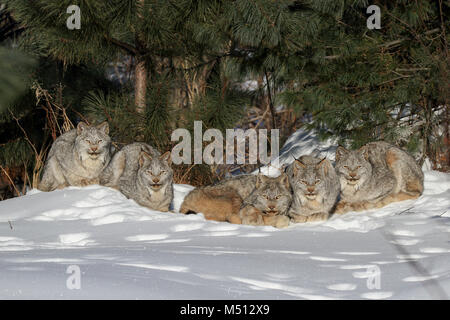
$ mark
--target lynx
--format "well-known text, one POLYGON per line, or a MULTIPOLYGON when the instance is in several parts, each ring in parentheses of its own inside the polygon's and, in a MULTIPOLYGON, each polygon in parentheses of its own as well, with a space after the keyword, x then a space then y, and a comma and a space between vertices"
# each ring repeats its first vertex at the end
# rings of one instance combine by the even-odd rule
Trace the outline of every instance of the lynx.
POLYGON ((261 175, 258 176, 256 181, 255 188, 251 194, 245 199, 239 214, 243 224, 258 225, 269 225, 279 228, 283 228, 289 226, 289 217, 286 215, 292 201, 292 195, 288 177, 286 174, 282 173, 278 178, 272 178, 261 175))
POLYGON ((357 150, 353 151, 340 147, 336 150, 336 170, 340 179, 341 189, 341 199, 337 205, 335 213, 344 213, 350 211, 360 211, 373 208, 379 208, 393 202, 417 198, 423 193, 423 172, 411 156, 407 153, 399 148, 382 141, 369 143, 357 150))
POLYGON ((110 164, 101 176, 100 184, 118 189, 126 196, 134 200, 141 205, 151 209, 165 212, 169 211, 171 203, 173 199, 173 172, 171 168, 170 152, 161 155, 158 151, 149 145, 144 143, 134 143, 124 147, 124 148, 115 154, 110 164))
POLYGON ((43 175, 37 189, 44 191, 51 191, 69 186, 85 186, 91 184, 98 184, 100 174, 108 164, 111 158, 111 140, 109 136, 109 124, 105 122, 97 126, 90 126, 80 121, 76 129, 67 132, 56 139, 53 144, 49 152, 43 175))
POLYGON ((293 202, 288 214, 293 222, 306 222, 323 220, 327 220, 336 203, 340 189, 340 185, 335 170, 329 160, 325 158, 321 159, 310 156, 303 156, 294 161, 287 169, 287 171, 293 191, 293 202))
POLYGON ((232 223, 241 223, 239 216, 239 212, 243 199, 247 198, 253 191, 258 177, 254 175, 241 175, 221 181, 214 185, 196 188, 186 196, 180 208, 180 212, 184 214, 193 213, 203 213, 207 220, 226 221, 232 223))
POLYGON ((277 178, 271 178, 261 175, 242 175, 225 180, 211 186, 196 188, 187 195, 182 204, 180 210, 181 213, 203 213, 207 220, 225 221, 238 224, 267 225, 272 225, 278 227, 284 227, 288 225, 289 219, 284 215, 289 207, 292 197, 287 176, 283 175, 277 178))

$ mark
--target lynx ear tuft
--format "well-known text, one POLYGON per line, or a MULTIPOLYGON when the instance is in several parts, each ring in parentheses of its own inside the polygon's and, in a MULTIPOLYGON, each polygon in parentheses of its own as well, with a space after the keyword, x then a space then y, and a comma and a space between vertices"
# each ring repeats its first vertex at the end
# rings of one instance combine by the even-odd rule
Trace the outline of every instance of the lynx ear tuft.
POLYGON ((369 156, 369 149, 366 144, 366 146, 364 146, 359 149, 358 148, 358 153, 363 156, 365 160, 368 160, 369 156))
POLYGON ((301 160, 294 158, 295 159, 294 163, 293 172, 295 176, 299 170, 302 169, 306 168, 306 165, 302 162, 301 161, 301 160))
POLYGON ((104 121, 104 122, 98 125, 97 128, 99 130, 108 135, 109 133, 109 125, 107 121, 104 121))
POLYGON ((287 189, 291 188, 290 187, 289 179, 287 174, 283 173, 282 172, 278 178, 281 183, 284 184, 287 189))
POLYGON ((349 151, 343 147, 342 146, 338 146, 337 150, 336 148, 335 160, 338 161, 345 155, 348 154, 349 151))
POLYGON ((329 162, 327 158, 325 157, 316 165, 316 169, 317 169, 323 168, 324 175, 326 175, 328 174, 329 166, 329 162))
POLYGON ((267 181, 267 177, 266 176, 262 174, 258 174, 257 177, 256 184, 256 188, 258 188, 262 185, 267 181))
POLYGON ((88 128, 88 124, 87 124, 84 122, 79 122, 77 126, 77 135, 79 135, 85 130, 88 128))
POLYGON ((160 160, 162 161, 166 161, 170 166, 172 162, 171 157, 171 151, 167 151, 167 152, 160 156, 160 160))
POLYGON ((152 159, 151 155, 150 155, 144 151, 141 151, 140 155, 139 156, 139 167, 142 168, 147 161, 151 161, 152 159))

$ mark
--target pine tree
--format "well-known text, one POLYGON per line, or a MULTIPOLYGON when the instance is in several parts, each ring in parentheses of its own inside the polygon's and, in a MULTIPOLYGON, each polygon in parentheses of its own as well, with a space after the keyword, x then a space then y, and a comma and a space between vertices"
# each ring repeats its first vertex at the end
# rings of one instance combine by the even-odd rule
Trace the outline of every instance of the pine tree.
POLYGON ((18 50, 14 50, 12 49, 8 40, 18 35, 19 31, 17 28, 17 24, 12 20, 4 5, 0 5, 0 84, 0 112, 4 110, 9 103, 10 103, 22 93, 24 92, 27 87, 27 79, 25 75, 30 71, 34 61, 23 53, 18 50))
MULTIPOLYGON (((85 115, 92 122, 110 120, 112 137, 121 144, 137 140, 146 141, 165 151, 171 148, 170 132, 177 127, 192 128, 194 120, 202 120, 205 126, 222 129, 236 127, 249 106, 265 104, 271 119, 264 126, 281 128, 288 135, 285 125, 277 117, 277 108, 294 108, 300 116, 311 115, 313 120, 307 127, 317 129, 322 136, 334 135, 355 147, 375 139, 384 139, 411 149, 421 149, 422 153, 430 157, 437 149, 442 137, 435 135, 436 127, 443 124, 439 115, 448 103, 448 25, 444 13, 449 7, 442 1, 374 1, 381 9, 381 29, 370 30, 366 27, 368 0, 283 0, 279 1, 263 0, 184 0, 174 1, 152 0, 75 1, 71 0, 4 0, 24 31, 19 38, 22 49, 46 61, 55 60, 60 66, 61 74, 66 81, 83 82, 86 75, 75 73, 86 67, 97 73, 98 79, 107 77, 120 79, 114 85, 95 83, 89 90, 79 89, 73 100, 63 99, 79 113, 72 114, 74 121, 85 115), (66 23, 68 6, 77 4, 81 11, 81 30, 68 30, 66 23), (249 92, 241 84, 247 80, 258 80, 258 90, 249 92)), ((58 88, 53 80, 53 89, 56 97, 58 88)))
POLYGON ((308 127, 318 129, 323 135, 333 135, 339 137, 342 143, 349 143, 356 147, 373 140, 383 139, 405 147, 412 151, 419 151, 421 162, 425 156, 436 161, 436 148, 443 139, 437 132, 448 106, 449 88, 449 57, 448 53, 449 23, 445 14, 448 10, 448 2, 440 1, 374 1, 370 3, 380 6, 381 12, 381 29, 369 30, 366 25, 366 8, 370 4, 366 1, 324 1, 309 2, 310 7, 328 18, 328 23, 323 23, 321 34, 303 54, 303 59, 293 61, 303 72, 295 72, 292 66, 284 84, 293 87, 282 94, 284 102, 305 114, 312 114, 313 120, 308 127))
POLYGON ((177 12, 168 1, 146 1, 142 0, 114 1, 104 1, 40 0, 31 2, 24 0, 7 0, 7 4, 14 13, 15 18, 27 27, 24 37, 28 44, 40 51, 62 61, 66 65, 93 62, 99 63, 113 60, 120 55, 126 54, 132 56, 135 61, 134 81, 136 110, 141 113, 145 108, 147 78, 157 66, 159 57, 164 57, 174 55, 173 48, 179 49, 181 46, 177 31, 177 20, 173 18, 177 12), (70 30, 66 23, 71 14, 66 14, 67 8, 72 5, 78 5, 80 9, 81 24, 80 29, 70 30))
POLYGON ((16 98, 22 93, 24 92, 27 87, 27 81, 23 76, 32 65, 33 61, 28 57, 22 53, 17 51, 0 47, 0 84, 1 82, 0 91, 0 111, 2 111, 16 98))

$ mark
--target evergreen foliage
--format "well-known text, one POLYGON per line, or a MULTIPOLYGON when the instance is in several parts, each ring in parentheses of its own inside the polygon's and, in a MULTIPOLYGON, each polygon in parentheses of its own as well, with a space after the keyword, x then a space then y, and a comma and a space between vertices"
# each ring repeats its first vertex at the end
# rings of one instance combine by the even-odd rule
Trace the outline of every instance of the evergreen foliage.
POLYGON ((51 142, 53 138, 43 100, 39 100, 30 83, 46 90, 56 106, 65 107, 67 115, 74 124, 81 120, 92 122, 109 121, 113 138, 120 145, 135 141, 145 141, 164 151, 171 149, 170 135, 173 129, 180 127, 192 129, 194 120, 202 120, 205 128, 235 128, 252 105, 267 103, 272 120, 264 126, 285 129, 276 113, 277 109, 294 109, 308 129, 316 129, 322 137, 335 136, 344 144, 356 147, 373 140, 384 139, 409 149, 437 161, 436 153, 445 141, 442 126, 448 126, 449 68, 448 42, 449 38, 448 1, 333 0, 114 0, 108 1, 86 0, 0 0, 5 3, 8 20, 0 18, 0 44, 9 48, 0 50, 0 82, 12 87, 0 86, 0 104, 13 111, 0 114, 0 162, 9 163, 7 159, 22 159, 30 145, 25 140, 16 120, 28 131, 30 140, 39 145, 51 142), (373 3, 381 8, 381 29, 368 30, 366 8, 373 3), (81 12, 81 30, 69 30, 66 25, 68 6, 79 5, 81 12), (32 65, 29 55, 35 59, 34 71, 27 84, 20 79, 32 65), (259 88, 250 92, 241 85, 248 80, 256 80, 259 88), (16 100, 4 94, 21 90, 23 96, 16 100), (26 54, 11 52, 11 43, 26 54))
POLYGON ((1 82, 0 91, 0 111, 4 110, 11 102, 26 90, 29 78, 24 77, 30 70, 33 65, 33 60, 31 59, 21 52, 17 50, 9 49, 0 47, 0 84, 1 82))
POLYGON ((312 114, 313 120, 308 127, 318 129, 324 135, 333 135, 339 137, 342 143, 347 143, 357 147, 370 141, 383 139, 408 148, 412 151, 420 151, 422 157, 427 156, 434 160, 435 145, 441 137, 434 136, 443 120, 443 109, 448 108, 449 68, 448 42, 449 37, 448 4, 442 1, 374 1, 369 4, 377 4, 381 9, 381 29, 367 30, 365 10, 369 3, 365 1, 313 1, 310 6, 315 10, 320 10, 336 23, 321 24, 322 29, 319 36, 311 45, 311 55, 301 61, 294 61, 303 72, 295 72, 295 66, 290 67, 286 83, 290 88, 282 94, 283 101, 300 112, 312 114))

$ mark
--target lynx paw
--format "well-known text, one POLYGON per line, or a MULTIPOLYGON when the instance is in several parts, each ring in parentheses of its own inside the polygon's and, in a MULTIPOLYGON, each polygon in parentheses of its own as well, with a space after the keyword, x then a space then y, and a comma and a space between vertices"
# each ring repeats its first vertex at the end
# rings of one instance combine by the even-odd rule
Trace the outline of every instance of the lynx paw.
POLYGON ((328 213, 322 212, 318 212, 320 213, 316 213, 309 215, 294 215, 296 216, 292 217, 292 221, 296 223, 301 223, 319 221, 323 221, 328 219, 329 215, 328 213))
POLYGON ((294 223, 303 223, 307 222, 308 217, 303 215, 296 215, 291 218, 294 223))
POLYGON ((242 224, 253 225, 264 225, 264 223, 262 217, 259 215, 248 215, 242 218, 242 224))
POLYGON ((306 221, 310 222, 317 221, 323 221, 328 219, 329 215, 328 213, 324 212, 318 212, 320 213, 315 213, 307 217, 309 219, 306 221))
POLYGON ((242 220, 242 224, 255 225, 263 225, 264 223, 262 216, 260 211, 253 207, 249 206, 242 208, 239 215, 242 220))
POLYGON ((334 213, 337 214, 343 214, 351 210, 349 203, 342 201, 338 203, 337 202, 334 213))
POLYGON ((363 202, 355 202, 357 203, 353 203, 351 209, 353 209, 355 211, 362 211, 372 208, 370 207, 374 207, 374 205, 369 204, 371 203, 363 202))
POLYGON ((289 226, 290 219, 287 216, 281 215, 279 216, 274 217, 275 219, 269 224, 272 225, 273 227, 280 228, 284 228, 289 226))
POLYGON ((58 185, 56 189, 62 189, 66 188, 70 186, 68 183, 64 183, 59 185, 58 185))

